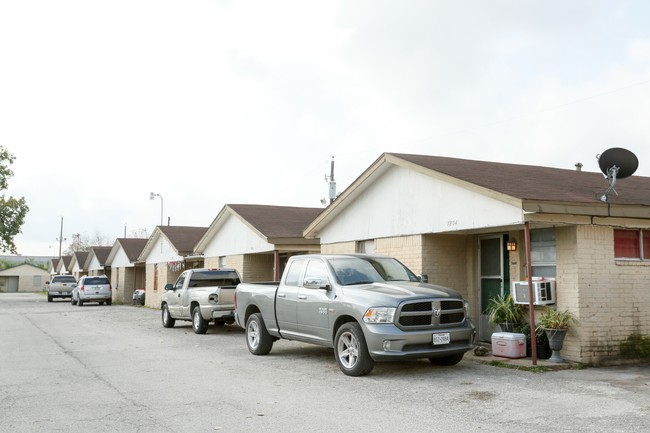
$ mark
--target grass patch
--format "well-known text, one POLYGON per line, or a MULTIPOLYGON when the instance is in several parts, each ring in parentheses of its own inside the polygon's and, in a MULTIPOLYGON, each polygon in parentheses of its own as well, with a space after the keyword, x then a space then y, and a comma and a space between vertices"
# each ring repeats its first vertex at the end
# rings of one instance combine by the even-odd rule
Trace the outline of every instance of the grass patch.
POLYGON ((506 362, 500 361, 490 361, 487 365, 503 368, 526 371, 536 373, 544 373, 554 370, 550 368, 545 366, 523 366, 510 364, 506 362))

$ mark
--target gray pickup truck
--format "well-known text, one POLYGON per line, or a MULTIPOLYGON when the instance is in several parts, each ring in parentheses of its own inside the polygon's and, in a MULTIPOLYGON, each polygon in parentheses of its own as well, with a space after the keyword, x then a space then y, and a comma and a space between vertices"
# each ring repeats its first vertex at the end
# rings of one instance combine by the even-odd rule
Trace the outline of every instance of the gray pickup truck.
POLYGON ((240 277, 237 271, 229 268, 213 269, 197 269, 187 270, 180 275, 174 284, 167 284, 161 299, 162 323, 165 328, 172 328, 177 320, 192 321, 192 326, 195 333, 200 334, 205 334, 211 321, 217 324, 227 324, 234 323, 234 294, 237 286, 240 282, 240 277))
POLYGON ((453 365, 460 362, 465 352, 473 348, 475 329, 468 316, 468 304, 458 293, 451 289, 425 283, 395 258, 367 255, 350 254, 346 255, 306 255, 290 257, 280 283, 256 283, 238 284, 235 296, 235 318, 239 326, 244 327, 249 351, 256 355, 264 355, 270 352, 274 341, 281 339, 301 341, 334 348, 335 359, 343 373, 352 376, 369 374, 377 361, 425 358, 438 365, 453 365))
POLYGON ((77 283, 75 277, 71 275, 56 275, 52 277, 51 281, 46 282, 47 298, 47 302, 52 302, 54 298, 72 298, 72 291, 77 283))

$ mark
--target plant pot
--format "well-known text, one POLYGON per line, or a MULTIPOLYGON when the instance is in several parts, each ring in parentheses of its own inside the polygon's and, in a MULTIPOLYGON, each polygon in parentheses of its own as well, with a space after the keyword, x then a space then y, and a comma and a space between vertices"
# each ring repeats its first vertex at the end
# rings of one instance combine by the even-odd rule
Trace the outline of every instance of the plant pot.
POLYGON ((562 329, 545 329, 545 332, 548 338, 549 344, 550 349, 552 350, 552 354, 549 361, 559 363, 564 361, 560 355, 560 354, 567 331, 568 330, 562 329))
POLYGON ((500 327, 502 332, 507 332, 511 333, 514 332, 514 328, 515 324, 513 323, 500 323, 499 326, 500 327))
POLYGON ((552 354, 552 352, 550 348, 548 343, 544 343, 540 344, 537 344, 536 347, 537 358, 546 360, 550 358, 552 354))

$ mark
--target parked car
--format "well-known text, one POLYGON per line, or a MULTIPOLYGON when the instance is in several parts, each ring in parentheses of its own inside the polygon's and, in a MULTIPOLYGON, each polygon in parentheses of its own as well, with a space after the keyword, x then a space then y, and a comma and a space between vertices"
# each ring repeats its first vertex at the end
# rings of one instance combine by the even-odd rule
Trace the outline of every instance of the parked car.
POLYGON ((81 277, 72 292, 72 297, 71 301, 72 305, 82 306, 87 302, 98 302, 101 306, 104 302, 108 305, 112 305, 112 289, 108 277, 104 275, 100 276, 85 276, 81 277))
POLYGON ((144 305, 145 303, 145 295, 146 289, 144 288, 140 288, 142 289, 138 289, 134 290, 133 295, 133 305, 137 304, 144 305))
POLYGON ((46 282, 47 298, 48 302, 52 302, 54 298, 68 298, 72 296, 72 291, 77 283, 76 279, 71 275, 56 275, 52 277, 51 281, 46 282))

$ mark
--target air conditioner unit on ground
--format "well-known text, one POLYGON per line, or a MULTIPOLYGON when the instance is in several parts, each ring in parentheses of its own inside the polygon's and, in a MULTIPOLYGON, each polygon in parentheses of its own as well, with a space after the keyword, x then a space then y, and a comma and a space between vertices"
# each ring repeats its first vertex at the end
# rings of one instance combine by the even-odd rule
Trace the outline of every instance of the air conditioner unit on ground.
MULTIPOLYGON (((548 278, 533 278, 532 285, 533 283, 534 305, 544 305, 555 304, 556 300, 556 293, 555 280, 548 278)), ((512 283, 512 295, 515 304, 529 304, 529 300, 528 281, 517 281, 512 283)))

